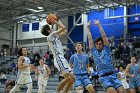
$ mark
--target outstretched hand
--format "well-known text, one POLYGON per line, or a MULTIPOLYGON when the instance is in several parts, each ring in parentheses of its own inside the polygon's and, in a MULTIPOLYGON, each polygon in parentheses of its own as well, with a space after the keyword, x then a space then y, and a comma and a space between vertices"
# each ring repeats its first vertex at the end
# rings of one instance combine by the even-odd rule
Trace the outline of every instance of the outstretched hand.
POLYGON ((100 24, 99 20, 94 20, 94 24, 96 25, 100 24))
POLYGON ((87 24, 88 28, 91 24, 91 21, 90 20, 87 24))

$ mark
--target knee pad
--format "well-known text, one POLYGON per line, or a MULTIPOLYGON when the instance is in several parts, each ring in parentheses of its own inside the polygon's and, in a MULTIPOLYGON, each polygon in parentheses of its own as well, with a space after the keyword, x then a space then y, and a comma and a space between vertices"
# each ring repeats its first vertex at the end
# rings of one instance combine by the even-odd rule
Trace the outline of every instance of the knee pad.
POLYGON ((77 90, 77 93, 83 93, 83 90, 77 90))

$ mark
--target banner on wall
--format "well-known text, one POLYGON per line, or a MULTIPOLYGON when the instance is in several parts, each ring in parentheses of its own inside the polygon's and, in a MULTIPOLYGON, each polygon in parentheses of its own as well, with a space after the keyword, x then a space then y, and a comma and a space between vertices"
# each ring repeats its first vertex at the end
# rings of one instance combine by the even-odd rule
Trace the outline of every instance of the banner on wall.
POLYGON ((22 32, 28 32, 29 30, 29 24, 22 24, 22 32))
POLYGON ((35 31, 35 30, 39 30, 39 22, 34 22, 36 23, 32 23, 32 30, 35 31))

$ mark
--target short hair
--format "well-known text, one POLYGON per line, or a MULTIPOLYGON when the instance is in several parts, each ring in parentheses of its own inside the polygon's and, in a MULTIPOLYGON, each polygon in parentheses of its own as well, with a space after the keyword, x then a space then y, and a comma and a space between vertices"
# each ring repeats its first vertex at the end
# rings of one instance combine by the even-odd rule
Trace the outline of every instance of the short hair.
POLYGON ((75 48, 77 44, 81 44, 82 48, 83 47, 83 43, 81 42, 77 42, 74 44, 75 48))
POLYGON ((50 30, 50 26, 47 24, 43 26, 41 30, 41 32, 43 35, 48 36, 49 34, 48 30, 50 30))
POLYGON ((44 58, 40 57, 39 60, 40 62, 41 58, 44 62, 44 58))
POLYGON ((120 64, 118 67, 118 68, 122 67, 124 70, 125 68, 123 64, 120 64))
POLYGON ((96 38, 94 42, 94 44, 100 41, 103 43, 103 41, 102 37, 98 37, 100 38, 96 38))

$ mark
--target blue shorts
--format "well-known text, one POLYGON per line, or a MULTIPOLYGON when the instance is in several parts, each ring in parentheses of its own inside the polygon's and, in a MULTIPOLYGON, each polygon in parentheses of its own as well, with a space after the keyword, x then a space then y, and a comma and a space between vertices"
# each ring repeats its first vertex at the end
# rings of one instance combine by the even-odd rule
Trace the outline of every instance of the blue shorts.
POLYGON ((131 88, 135 88, 140 87, 140 80, 138 79, 137 81, 129 80, 129 87, 131 88))
POLYGON ((107 89, 109 87, 113 87, 115 89, 120 88, 118 87, 122 86, 121 82, 119 81, 116 74, 110 74, 112 75, 104 76, 100 76, 99 79, 100 82, 105 89, 107 89))
POLYGON ((88 74, 83 74, 81 75, 75 75, 75 87, 84 86, 85 87, 90 84, 92 84, 88 76, 88 74))

